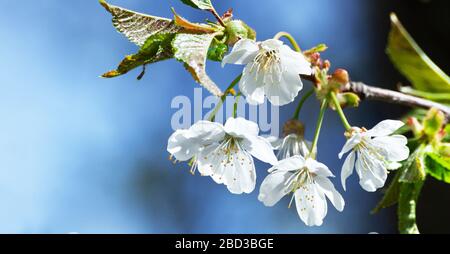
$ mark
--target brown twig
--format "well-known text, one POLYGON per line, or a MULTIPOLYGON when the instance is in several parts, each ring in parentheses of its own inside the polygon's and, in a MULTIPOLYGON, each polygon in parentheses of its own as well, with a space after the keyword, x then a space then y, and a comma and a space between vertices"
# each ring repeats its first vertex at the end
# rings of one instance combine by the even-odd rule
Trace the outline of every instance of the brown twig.
MULTIPOLYGON (((410 95, 391 90, 370 86, 361 82, 351 82, 343 87, 343 92, 352 92, 358 95, 362 99, 386 102, 396 104, 412 107, 417 107, 425 109, 435 108, 443 112, 446 116, 448 121, 450 121, 450 107, 433 101, 410 95)), ((302 79, 308 80, 314 83, 316 82, 314 76, 309 76, 301 75, 302 79)))
POLYGON ((212 9, 210 9, 210 11, 220 24, 221 26, 226 27, 226 25, 221 17, 214 8, 212 9))
POLYGON ((450 120, 450 107, 446 106, 442 104, 425 99, 417 97, 386 89, 375 87, 370 86, 360 82, 352 82, 347 84, 344 88, 345 91, 353 92, 359 95, 363 99, 380 101, 402 105, 412 107, 417 107, 426 109, 435 108, 441 111, 446 114, 448 120, 450 120))

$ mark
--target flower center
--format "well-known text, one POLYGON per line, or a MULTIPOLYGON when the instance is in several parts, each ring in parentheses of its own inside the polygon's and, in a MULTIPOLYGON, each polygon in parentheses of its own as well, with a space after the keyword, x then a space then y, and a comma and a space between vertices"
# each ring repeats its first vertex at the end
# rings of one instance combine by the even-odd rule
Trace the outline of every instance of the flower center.
POLYGON ((372 168, 374 163, 382 163, 385 169, 389 163, 388 162, 385 157, 381 154, 381 149, 370 145, 364 140, 363 140, 355 147, 361 155, 359 159, 362 161, 365 170, 368 170, 372 168))
POLYGON ((261 76, 263 76, 263 82, 267 84, 268 83, 272 84, 281 82, 281 76, 283 69, 281 63, 280 54, 279 50, 269 50, 261 48, 256 56, 253 61, 250 71, 250 73, 256 72, 255 79, 257 79, 261 76))
MULTIPOLYGON (((314 178, 315 174, 310 172, 305 166, 304 168, 300 169, 287 180, 287 185, 288 183, 291 187, 292 196, 288 207, 290 208, 293 202, 295 195, 294 195, 297 190, 302 189, 302 191, 308 192, 308 186, 306 185, 314 184, 314 178)), ((310 197, 311 201, 315 198, 312 196, 310 197)))

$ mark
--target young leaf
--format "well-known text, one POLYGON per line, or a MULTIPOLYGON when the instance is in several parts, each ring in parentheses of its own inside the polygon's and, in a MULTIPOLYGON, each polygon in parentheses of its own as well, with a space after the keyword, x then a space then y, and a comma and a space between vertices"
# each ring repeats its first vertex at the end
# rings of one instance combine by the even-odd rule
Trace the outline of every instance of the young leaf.
POLYGON ((304 51, 303 54, 306 55, 311 55, 311 54, 323 52, 327 50, 328 48, 329 47, 325 44, 320 44, 310 49, 304 51))
POLYGON ((206 10, 212 10, 213 8, 213 4, 212 6, 211 0, 181 0, 183 3, 197 9, 206 10))
POLYGON ((183 28, 176 25, 172 20, 164 18, 142 14, 116 6, 108 4, 105 0, 99 0, 100 4, 109 12, 111 13, 113 17, 112 21, 114 26, 119 32, 123 34, 132 42, 141 47, 147 40, 151 36, 160 33, 167 33, 172 34, 183 31, 183 28))
POLYGON ((423 181, 426 177, 425 164, 425 153, 428 148, 426 145, 420 145, 410 156, 404 164, 399 181, 405 183, 415 183, 419 181, 423 181))
POLYGON ((382 199, 372 211, 371 213, 374 214, 378 213, 381 209, 387 208, 397 204, 398 200, 399 200, 400 188, 401 182, 400 184, 399 180, 401 173, 402 172, 398 171, 389 186, 384 195, 382 199))
POLYGON ((416 223, 416 208, 419 196, 424 183, 424 181, 420 181, 416 183, 401 183, 398 207, 398 226, 400 234, 418 234, 420 233, 416 223))
POLYGON ((439 67, 432 62, 430 58, 426 55, 409 34, 402 25, 395 14, 391 13, 391 22, 392 26, 388 43, 387 52, 391 60, 397 68, 412 84, 417 90, 429 92, 450 92, 450 77, 443 72, 439 67))
POLYGON ((450 159, 449 157, 445 157, 437 153, 428 153, 426 159, 425 157, 426 168, 428 173, 432 176, 438 180, 448 183, 450 183, 450 159))
POLYGON ((125 57, 119 65, 117 69, 106 73, 101 76, 107 78, 111 78, 119 76, 125 74, 131 70, 143 65, 149 64, 168 59, 173 57, 173 52, 171 43, 175 36, 175 34, 165 33, 167 34, 157 34, 150 36, 141 48, 137 54, 132 55, 125 57))
POLYGON ((187 20, 179 15, 175 12, 174 8, 172 8, 172 11, 174 15, 174 21, 176 25, 185 29, 193 33, 213 33, 218 32, 219 28, 223 28, 221 27, 214 27, 210 25, 204 24, 193 23, 187 20))
POLYGON ((426 135, 430 138, 434 139, 444 126, 444 125, 446 118, 444 114, 440 111, 437 109, 433 108, 431 109, 430 109, 423 121, 424 131, 426 135))
POLYGON ((187 70, 191 73, 195 80, 208 90, 212 94, 218 97, 222 96, 223 94, 220 89, 209 77, 206 72, 206 61, 209 49, 212 42, 214 38, 217 34, 185 34, 181 33, 176 36, 172 43, 174 51, 174 57, 178 60, 184 63, 187 70))

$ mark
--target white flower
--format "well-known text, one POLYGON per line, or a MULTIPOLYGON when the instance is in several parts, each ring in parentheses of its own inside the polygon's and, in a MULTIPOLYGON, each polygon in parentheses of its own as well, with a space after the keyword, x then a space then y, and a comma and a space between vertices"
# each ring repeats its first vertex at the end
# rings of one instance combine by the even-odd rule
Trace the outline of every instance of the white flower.
POLYGON ((280 160, 288 158, 296 155, 300 155, 304 157, 308 156, 310 152, 310 143, 306 141, 300 136, 296 134, 289 134, 281 140, 279 142, 279 146, 275 147, 278 151, 277 154, 277 158, 280 160))
POLYGON ((265 138, 258 136, 259 129, 256 123, 240 118, 229 118, 224 126, 220 124, 206 121, 202 121, 195 124, 188 130, 181 130, 177 131, 169 138, 168 145, 168 152, 172 154, 177 160, 184 161, 193 160, 193 167, 197 166, 200 173, 204 176, 211 176, 216 183, 226 185, 229 191, 234 194, 250 193, 254 190, 256 183, 256 175, 254 163, 252 156, 264 162, 273 164, 278 163, 270 143, 265 138))
POLYGON ((292 199, 295 199, 296 206, 298 214, 303 222, 309 226, 321 226, 327 213, 327 197, 338 211, 343 211, 345 204, 344 200, 334 187, 328 177, 334 177, 326 165, 322 164, 311 158, 306 159, 301 156, 297 155, 281 161, 269 170, 270 173, 263 182, 260 188, 260 193, 258 199, 267 206, 273 206, 286 195, 293 193, 292 199))
POLYGON ((399 162, 407 159, 409 155, 409 150, 407 146, 407 138, 401 135, 391 135, 397 130, 403 126, 404 122, 393 120, 386 120, 381 122, 372 129, 368 130, 353 127, 349 138, 338 157, 342 158, 345 153, 351 151, 347 157, 343 165, 341 175, 341 179, 344 190, 346 189, 345 181, 352 174, 355 167, 360 179, 360 184, 365 191, 374 192, 378 189, 384 186, 388 173, 388 169, 395 169, 400 166, 399 162))
POLYGON ((223 59, 223 65, 228 63, 246 65, 239 85, 242 93, 246 96, 247 100, 250 104, 260 104, 264 103, 264 97, 267 96, 270 102, 275 105, 280 106, 285 105, 295 100, 295 98, 302 89, 303 85, 299 74, 310 75, 312 72, 311 65, 302 54, 294 51, 280 40, 270 39, 263 42, 257 42, 247 39, 241 39, 234 47, 231 53, 223 59))

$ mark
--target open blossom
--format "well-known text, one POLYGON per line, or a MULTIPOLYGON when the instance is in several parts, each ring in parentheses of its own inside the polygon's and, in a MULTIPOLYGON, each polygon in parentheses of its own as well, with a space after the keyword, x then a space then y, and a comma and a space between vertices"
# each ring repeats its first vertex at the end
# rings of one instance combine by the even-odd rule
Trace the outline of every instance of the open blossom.
POLYGON ((378 189, 384 186, 389 169, 395 169, 400 166, 399 162, 407 159, 409 155, 409 150, 407 146, 407 138, 401 135, 391 135, 397 130, 403 126, 404 122, 393 120, 386 120, 381 122, 372 129, 367 130, 354 127, 350 133, 348 133, 349 137, 338 158, 342 158, 344 154, 350 152, 343 165, 341 175, 341 179, 344 190, 346 189, 345 183, 347 178, 352 174, 355 167, 360 179, 360 184, 365 191, 374 192, 378 189))
POLYGON ((200 173, 204 176, 211 176, 216 183, 226 185, 229 191, 234 194, 250 193, 254 190, 256 183, 256 174, 253 157, 267 163, 273 164, 278 163, 272 148, 269 142, 265 138, 258 136, 259 130, 257 124, 242 118, 229 118, 224 126, 220 124, 207 121, 201 121, 195 124, 188 130, 178 130, 169 138, 168 145, 168 150, 178 161, 187 161, 192 160, 193 170, 197 167, 200 173))
POLYGON ((303 85, 299 74, 310 75, 312 72, 311 65, 302 54, 294 51, 280 40, 270 39, 263 42, 257 42, 247 39, 241 39, 234 47, 231 53, 223 59, 223 65, 228 63, 235 64, 246 65, 239 85, 240 89, 247 99, 250 104, 263 104, 265 95, 272 104, 280 106, 285 105, 295 100, 295 98, 302 89, 303 85))
POLYGON ((293 193, 292 199, 295 199, 296 206, 299 217, 307 226, 321 226, 327 213, 327 197, 338 211, 343 211, 345 204, 344 200, 341 195, 337 192, 329 178, 334 176, 326 165, 322 164, 311 158, 306 159, 301 156, 297 155, 281 161, 269 170, 270 173, 263 182, 260 188, 260 193, 258 199, 267 206, 273 206, 286 195, 293 193))

